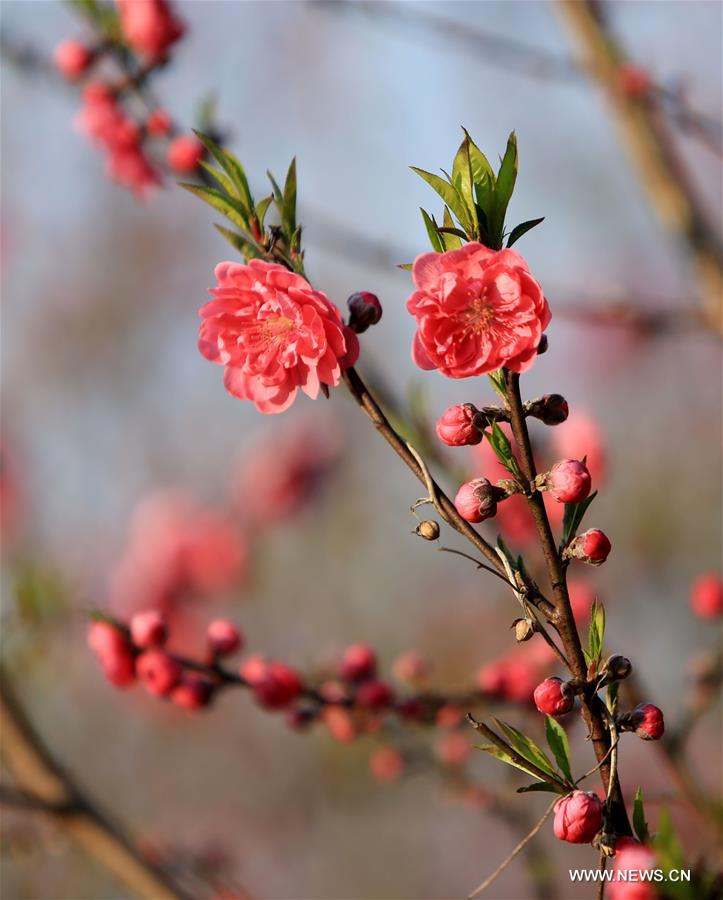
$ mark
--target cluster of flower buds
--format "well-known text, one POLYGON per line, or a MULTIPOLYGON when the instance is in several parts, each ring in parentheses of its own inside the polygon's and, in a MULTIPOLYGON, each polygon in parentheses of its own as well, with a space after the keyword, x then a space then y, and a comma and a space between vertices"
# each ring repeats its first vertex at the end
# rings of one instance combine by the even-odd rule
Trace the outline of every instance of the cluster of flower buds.
POLYGON ((656 706, 652 704, 640 704, 633 710, 617 717, 617 725, 620 731, 628 731, 633 732, 643 740, 658 740, 664 735, 664 717, 662 711, 656 706))
POLYGON ((136 113, 132 100, 143 93, 144 87, 152 73, 167 63, 170 48, 184 33, 184 26, 165 0, 116 0, 117 29, 111 27, 108 19, 93 21, 98 32, 90 44, 73 38, 65 40, 56 47, 54 59, 58 71, 68 80, 74 82, 87 78, 82 90, 82 107, 76 118, 76 127, 106 154, 106 170, 109 177, 142 198, 160 183, 164 166, 179 174, 196 171, 205 153, 203 145, 194 135, 178 133, 166 111, 158 106, 141 117, 136 113))
POLYGON ((576 559, 588 564, 597 566, 605 562, 611 550, 611 543, 607 536, 599 529, 590 529, 575 537, 563 551, 563 559, 576 559))

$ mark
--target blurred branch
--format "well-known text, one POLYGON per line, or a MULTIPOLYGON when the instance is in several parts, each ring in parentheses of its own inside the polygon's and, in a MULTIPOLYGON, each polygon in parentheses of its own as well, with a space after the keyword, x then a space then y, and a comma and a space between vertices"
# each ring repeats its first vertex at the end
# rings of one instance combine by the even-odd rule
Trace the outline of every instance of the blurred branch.
POLYGON ((600 12, 598 4, 590 0, 557 0, 554 6, 586 63, 586 68, 607 94, 620 138, 647 193, 651 205, 660 222, 688 251, 691 257, 698 285, 699 302, 709 326, 723 335, 722 281, 723 277, 723 254, 718 237, 708 223, 683 164, 677 154, 659 108, 644 97, 632 97, 622 89, 618 76, 621 67, 626 61, 622 50, 613 37, 600 12))
MULTIPOLYGON (((312 4, 312 8, 340 12, 364 12, 371 20, 397 26, 403 36, 418 34, 450 47, 456 53, 466 53, 477 62, 491 65, 532 79, 579 85, 584 84, 585 74, 590 67, 586 57, 576 60, 542 49, 537 45, 470 26, 468 22, 461 22, 427 13, 422 4, 383 2, 367 2, 363 0, 320 0, 312 4)), ((699 141, 717 155, 723 154, 723 127, 720 121, 690 106, 684 93, 651 81, 650 91, 665 107, 679 129, 699 141)))
POLYGON ((17 789, 2 787, 0 802, 41 812, 52 817, 55 822, 90 855, 123 882, 140 897, 158 900, 169 898, 187 898, 187 894, 172 881, 167 874, 145 858, 122 831, 107 818, 61 767, 30 724, 4 672, 0 672, 0 720, 2 735, 0 751, 17 784, 17 789))

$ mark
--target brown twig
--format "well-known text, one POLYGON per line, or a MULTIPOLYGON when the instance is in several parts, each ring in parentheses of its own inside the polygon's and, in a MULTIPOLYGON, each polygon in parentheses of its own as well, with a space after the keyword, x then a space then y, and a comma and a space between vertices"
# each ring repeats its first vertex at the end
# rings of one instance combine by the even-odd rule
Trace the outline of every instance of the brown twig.
POLYGON ((594 0, 559 0, 554 5, 586 63, 587 69, 605 91, 610 101, 618 133, 661 225, 673 234, 689 252, 697 275, 699 302, 710 327, 723 335, 723 298, 721 287, 723 276, 723 253, 720 242, 708 222, 689 177, 676 151, 659 107, 653 99, 631 97, 620 86, 619 72, 626 59, 623 52, 610 32, 594 0))
POLYGON ((169 875, 145 857, 118 826, 110 820, 62 768, 30 724, 5 674, 0 671, 0 722, 2 726, 2 740, 0 750, 10 772, 15 780, 28 808, 36 809, 51 817, 75 841, 137 895, 152 900, 189 897, 169 875))

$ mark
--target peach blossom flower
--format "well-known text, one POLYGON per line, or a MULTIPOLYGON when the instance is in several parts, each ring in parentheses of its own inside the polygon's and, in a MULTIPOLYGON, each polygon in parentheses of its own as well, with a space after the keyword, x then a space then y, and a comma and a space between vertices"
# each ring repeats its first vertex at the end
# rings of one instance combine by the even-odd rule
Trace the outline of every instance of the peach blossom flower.
POLYGON ((339 311, 323 293, 314 290, 302 276, 291 272, 279 265, 252 259, 249 264, 221 263, 214 270, 219 285, 211 291, 215 298, 201 309, 199 349, 206 358, 225 367, 224 383, 228 391, 238 398, 252 400, 261 413, 279 413, 291 406, 300 387, 312 399, 316 398, 322 385, 337 386, 343 369, 354 364, 358 355, 358 339, 343 322, 339 311))
POLYGON ((407 309, 416 318, 418 327, 412 353, 414 362, 422 369, 437 369, 446 377, 461 378, 483 374, 505 366, 518 373, 527 370, 534 360, 541 337, 551 318, 548 304, 538 283, 530 274, 525 260, 514 250, 493 250, 472 241, 454 252, 421 254, 415 261, 412 272, 416 290, 407 301, 407 309))

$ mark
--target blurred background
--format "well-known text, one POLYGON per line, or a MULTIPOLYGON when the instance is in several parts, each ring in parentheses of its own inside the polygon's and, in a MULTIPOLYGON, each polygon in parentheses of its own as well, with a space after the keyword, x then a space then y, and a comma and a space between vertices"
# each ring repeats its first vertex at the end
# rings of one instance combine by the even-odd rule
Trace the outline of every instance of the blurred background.
MULTIPOLYGON (((181 491, 238 531, 248 558, 231 579, 183 603, 177 632, 190 645, 219 611, 238 621, 250 648, 313 673, 356 640, 374 645, 385 673, 402 652, 415 648, 431 661, 433 687, 453 691, 473 685, 479 667, 514 650, 509 626, 516 613, 502 587, 467 563, 417 539, 409 508, 421 491, 341 389, 313 403, 303 397, 282 417, 263 417, 223 391, 221 373, 196 351, 198 318, 216 263, 234 254, 210 224, 219 217, 171 183, 142 203, 106 179, 99 155, 73 128, 79 93, 56 77, 6 63, 2 71, 2 229, 3 653, 5 669, 44 740, 80 782, 160 859, 181 859, 209 884, 197 894, 285 898, 436 898, 466 895, 521 839, 518 826, 459 788, 460 781, 498 790, 535 822, 548 799, 514 794, 515 781, 500 764, 478 753, 454 777, 430 752, 433 728, 338 743, 322 728, 298 735, 240 691, 224 694, 206 715, 193 717, 135 690, 120 692, 105 682, 85 644, 86 610, 100 606, 125 615, 140 604, 117 571, 129 554, 139 507, 160 492, 181 491), (252 514, 259 483, 285 465, 284 449, 311 428, 326 463, 308 496, 264 522, 252 514), (395 783, 378 783, 367 770, 370 753, 389 738, 415 760, 395 783)), ((307 269, 314 283, 341 306, 354 290, 374 291, 385 306, 382 322, 363 336, 360 366, 402 400, 412 392, 433 421, 452 402, 494 402, 488 383, 457 382, 416 370, 409 356, 414 323, 404 309, 412 279, 398 267, 429 247, 418 207, 438 212, 435 195, 408 167, 448 168, 465 126, 490 160, 502 153, 510 130, 517 131, 521 169, 508 221, 547 217, 519 246, 552 306, 550 349, 523 379, 525 397, 560 391, 575 414, 595 421, 605 462, 603 489, 587 521, 611 535, 614 551, 606 567, 583 574, 608 608, 607 648, 631 657, 647 693, 673 725, 684 713, 696 657, 717 644, 719 632, 690 613, 690 584, 702 572, 721 568, 721 379, 719 337, 698 323, 651 335, 586 317, 623 297, 643 311, 695 312, 696 282, 684 247, 662 231, 620 144, 602 92, 566 63, 550 74, 504 42, 525 40, 553 59, 571 60, 572 48, 550 3, 492 2, 397 4, 179 2, 188 30, 153 89, 173 115, 190 125, 199 100, 212 91, 220 118, 259 195, 267 168, 281 177, 296 154, 307 269), (441 28, 417 25, 429 15, 493 36, 492 46, 473 46, 441 28), (402 8, 417 24, 387 13, 402 8)), ((683 84, 692 107, 717 117, 721 108, 721 7, 708 2, 606 3, 609 24, 634 60, 671 91, 683 84)), ((128 896, 126 889, 41 819, 3 812, 3 891, 6 898, 108 898, 128 896)), ((626 792, 642 784, 652 818, 666 798, 693 854, 710 845, 698 822, 678 800, 655 748, 628 737, 620 763, 626 792)), ((61 39, 84 30, 65 4, 5 0, 1 10, 4 42, 30 45, 46 59, 61 39)), ((720 222, 721 160, 694 136, 674 128, 676 146, 711 222, 720 222)), ((696 725, 687 747, 692 766, 706 793, 721 794, 720 705, 696 725)), ((540 852, 552 855, 553 897, 582 896, 564 875, 567 865, 595 865, 591 849, 557 845, 546 826, 540 852)), ((537 897, 536 877, 518 859, 490 890, 499 899, 537 897)), ((594 759, 578 724, 571 724, 574 757, 587 769, 594 759)), ((478 475, 478 458, 461 449, 450 461, 478 475)), ((573 418, 558 430, 534 432, 543 444, 573 431, 573 418)), ((504 717, 534 732, 535 722, 513 706, 504 717)))

